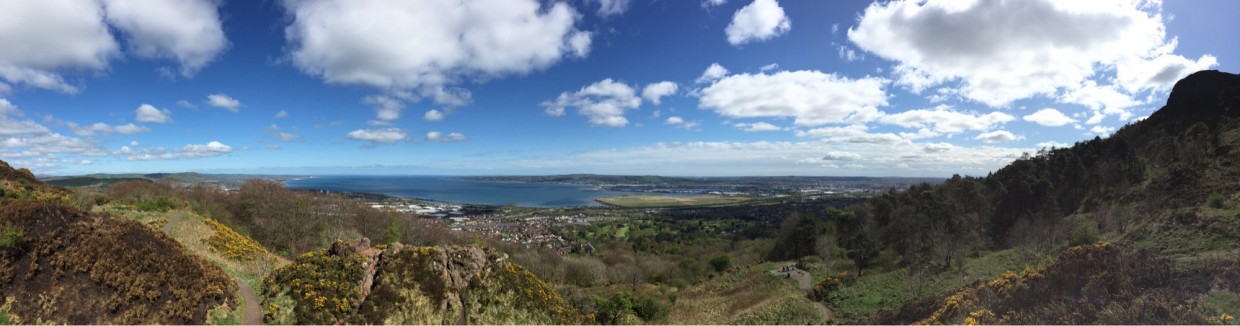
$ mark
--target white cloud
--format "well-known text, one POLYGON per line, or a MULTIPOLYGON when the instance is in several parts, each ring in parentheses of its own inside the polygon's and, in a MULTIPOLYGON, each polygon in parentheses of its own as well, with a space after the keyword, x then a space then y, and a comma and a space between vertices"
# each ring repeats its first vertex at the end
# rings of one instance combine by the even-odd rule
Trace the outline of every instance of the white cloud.
MULTIPOLYGON (((1134 73, 1134 65, 1161 67, 1149 71, 1161 71, 1175 64, 1128 64, 1169 53, 1175 46, 1174 40, 1167 42, 1159 2, 1119 1, 985 1, 963 2, 933 1, 893 1, 871 4, 862 15, 857 27, 848 31, 849 39, 862 49, 896 62, 893 72, 898 76, 898 83, 909 87, 915 92, 944 83, 958 81, 962 97, 993 106, 1005 106, 1013 101, 1038 95, 1053 96, 1061 89, 1074 89, 1099 72, 1104 74, 1114 67, 1121 82, 1132 79, 1133 90, 1151 82, 1160 83, 1182 75, 1187 69, 1177 69, 1158 78, 1148 77, 1152 73, 1134 73)), ((1212 57, 1204 56, 1192 66, 1210 66, 1212 57)))
POLYGON ((398 128, 385 128, 383 129, 360 129, 352 131, 346 134, 346 137, 350 139, 366 141, 370 143, 370 145, 383 144, 388 144, 407 139, 408 135, 403 131, 398 128))
POLYGON ((862 156, 856 153, 846 152, 839 152, 833 151, 828 153, 821 159, 827 161, 853 161, 858 160, 862 158, 862 156))
POLYGON ((876 107, 887 105, 886 94, 883 89, 884 79, 868 77, 854 80, 849 78, 815 71, 783 71, 773 74, 739 74, 728 76, 715 82, 701 91, 700 108, 709 108, 721 115, 734 118, 779 117, 793 117, 797 125, 812 126, 830 123, 846 123, 872 121, 882 115, 876 107))
POLYGON ((233 149, 229 146, 216 141, 212 141, 206 144, 189 144, 184 146, 177 157, 180 158, 200 158, 218 156, 231 153, 233 149))
MULTIPOLYGON (((775 63, 771 64, 765 65, 759 68, 760 73, 761 72, 767 72, 775 70, 779 68, 779 65, 775 63)), ((726 70, 725 73, 726 75, 726 70)))
POLYGON ((376 120, 371 121, 371 125, 388 125, 401 117, 401 112, 405 107, 404 103, 398 99, 392 97, 379 95, 372 95, 364 98, 362 102, 373 106, 376 113, 376 120))
POLYGON ((220 108, 234 112, 238 112, 240 107, 242 106, 241 102, 225 94, 221 93, 208 95, 208 104, 212 106, 220 108))
MULTIPOLYGON (((178 61, 182 75, 190 76, 215 58, 227 46, 214 2, 201 0, 160 1, 151 3, 126 1, 113 1, 50 0, 46 1, 0 1, 0 21, 9 27, 0 30, 0 67, 0 80, 68 93, 77 93, 79 87, 66 82, 61 72, 97 72, 106 70, 111 59, 123 57, 120 45, 110 30, 114 29, 126 38, 130 53, 141 58, 170 58, 178 61)), ((7 84, 0 83, 0 90, 9 88, 7 84)))
POLYGON ((454 142, 463 141, 467 138, 462 134, 457 132, 453 132, 446 135, 438 131, 431 131, 426 134, 425 139, 432 142, 454 142))
POLYGON ((794 134, 799 137, 819 138, 826 142, 833 143, 879 144, 904 144, 911 143, 909 140, 895 134, 889 133, 870 133, 867 126, 862 124, 854 124, 840 127, 830 127, 816 128, 804 131, 799 130, 794 134))
POLYGON ((678 86, 676 83, 669 81, 663 81, 661 82, 648 84, 643 88, 642 97, 657 105, 661 104, 661 98, 666 96, 675 94, 678 90, 678 86))
POLYGON ((186 100, 179 100, 175 103, 179 106, 184 107, 182 108, 196 109, 197 107, 196 105, 186 100))
POLYGON ((968 147, 956 147, 948 151, 932 153, 923 151, 924 144, 909 143, 887 144, 853 143, 833 143, 820 141, 778 142, 757 141, 753 142, 661 142, 644 146, 621 148, 610 148, 571 154, 514 158, 491 161, 456 161, 443 163, 456 169, 476 167, 481 171, 501 164, 514 173, 554 173, 565 170, 585 170, 611 174, 714 175, 838 175, 949 176, 955 173, 984 176, 988 172, 1006 165, 1031 149, 986 146, 968 147), (844 162, 833 162, 821 160, 832 152, 846 156, 856 155, 857 159, 844 162))
POLYGON ((151 105, 143 103, 135 110, 136 120, 140 122, 161 123, 171 122, 170 117, 171 113, 168 109, 158 109, 151 105))
POLYGON ((585 87, 573 93, 564 92, 554 100, 544 101, 541 105, 545 107, 545 113, 551 116, 562 116, 568 107, 575 107, 580 115, 587 117, 590 124, 594 126, 622 127, 628 124, 628 120, 624 116, 625 111, 635 109, 641 105, 641 99, 636 94, 635 90, 627 84, 616 82, 611 79, 606 79, 585 87))
POLYGON ((444 113, 436 109, 432 109, 425 112, 424 117, 423 115, 423 120, 428 121, 442 121, 445 117, 444 113))
POLYGON ((1194 72, 1211 68, 1218 65, 1217 58, 1209 54, 1205 54, 1196 60, 1192 60, 1179 55, 1171 54, 1177 43, 1174 38, 1170 43, 1153 51, 1141 58, 1131 58, 1117 64, 1117 81, 1129 92, 1136 92, 1149 89, 1158 90, 1167 90, 1177 81, 1194 72))
POLYGON ((27 85, 69 93, 78 92, 77 87, 70 85, 58 74, 57 70, 102 70, 107 68, 109 59, 119 55, 119 46, 104 23, 102 9, 98 3, 93 1, 61 0, 44 1, 0 1, 0 20, 6 27, 0 29, 0 67, 0 77, 10 83, 27 85))
POLYGON ((765 122, 756 122, 754 123, 737 123, 732 126, 737 127, 735 128, 748 132, 778 131, 784 129, 775 125, 765 122))
POLYGON ((703 0, 702 2, 702 6, 708 8, 712 6, 719 6, 724 4, 728 1, 726 0, 703 0))
POLYGON ((222 29, 219 15, 216 7, 217 2, 206 0, 171 0, 144 2, 121 0, 103 0, 107 21, 124 35, 131 52, 140 57, 149 58, 170 58, 180 62, 180 75, 188 77, 193 75, 225 50, 228 44, 222 29))
POLYGON ((1047 141, 1045 142, 1041 142, 1035 145, 1039 149, 1046 149, 1048 150, 1056 148, 1069 148, 1073 145, 1054 141, 1047 141))
POLYGON ((788 32, 791 28, 791 22, 776 0, 754 0, 753 2, 740 9, 734 14, 730 23, 725 30, 726 38, 731 45, 738 46, 749 42, 764 41, 776 37, 788 32))
POLYGON ((597 3, 599 7, 597 14, 603 17, 622 14, 628 10, 631 0, 590 0, 590 2, 597 3))
POLYGON ((277 119, 283 119, 288 117, 289 113, 285 110, 281 110, 275 114, 274 118, 277 119))
POLYGON ((1032 114, 1024 116, 1023 120, 1039 124, 1040 125, 1053 127, 1062 126, 1076 122, 1078 121, 1069 117, 1058 110, 1053 108, 1045 108, 1032 114))
POLYGON ((695 80, 695 83, 706 83, 713 82, 726 76, 729 71, 718 63, 712 63, 703 73, 702 75, 695 80))
POLYGON ((1005 130, 995 130, 997 131, 988 132, 980 134, 976 137, 974 139, 983 141, 987 143, 994 143, 1010 141, 1018 139, 1014 134, 1005 130))
POLYGON ((114 133, 127 134, 131 134, 150 131, 150 129, 146 127, 140 126, 130 123, 130 124, 114 126, 103 123, 96 123, 88 125, 80 125, 71 122, 67 124, 75 135, 82 136, 107 135, 114 133))
POLYGON ((292 64, 305 73, 320 77, 330 84, 364 85, 384 90, 434 89, 460 82, 468 77, 480 81, 505 75, 522 74, 548 67, 566 56, 584 56, 588 51, 590 34, 574 28, 581 16, 569 5, 560 1, 543 5, 538 0, 494 0, 460 1, 451 0, 395 1, 311 0, 282 2, 292 21, 285 29, 292 64))
POLYGON ((931 110, 917 109, 883 116, 879 121, 908 128, 929 128, 936 133, 953 134, 968 131, 984 131, 1011 121, 1016 118, 1008 114, 1000 112, 992 112, 980 115, 958 112, 945 105, 941 105, 931 110))
POLYGON ((672 116, 665 119, 665 124, 670 125, 677 126, 678 128, 689 129, 693 129, 700 126, 700 122, 696 121, 685 121, 682 117, 676 116, 672 116))
POLYGON ((1057 101, 1064 103, 1080 104, 1087 107, 1094 111, 1094 115, 1085 123, 1090 124, 1099 124, 1105 116, 1112 115, 1118 116, 1120 120, 1128 120, 1132 114, 1126 109, 1130 107, 1142 104, 1142 102, 1135 100, 1130 96, 1122 93, 1114 85, 1100 86, 1095 82, 1091 80, 1083 83, 1079 88, 1066 92, 1057 101))
POLYGON ((294 140, 300 137, 299 135, 282 132, 278 132, 272 135, 274 137, 281 140, 286 142, 294 140))
POLYGON ((922 148, 923 151, 929 153, 938 153, 950 151, 957 148, 956 146, 950 143, 926 143, 922 148))
POLYGON ((1095 134, 1099 136, 1106 136, 1110 134, 1116 130, 1116 128, 1098 125, 1090 128, 1090 133, 1095 134))

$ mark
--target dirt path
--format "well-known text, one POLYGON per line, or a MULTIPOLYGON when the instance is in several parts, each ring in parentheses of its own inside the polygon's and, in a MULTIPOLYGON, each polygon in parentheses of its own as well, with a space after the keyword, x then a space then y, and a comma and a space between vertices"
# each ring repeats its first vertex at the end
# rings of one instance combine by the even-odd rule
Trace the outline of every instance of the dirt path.
MULTIPOLYGON (((775 275, 787 277, 789 276, 797 281, 798 288, 808 296, 813 285, 812 277, 808 272, 793 268, 788 272, 783 272, 778 269, 770 271, 771 273, 775 275)), ((823 318, 818 324, 826 324, 834 319, 833 313, 824 303, 813 301, 816 308, 822 312, 823 318)))
POLYGON ((176 212, 170 215, 171 217, 169 221, 163 225, 160 229, 162 232, 171 236, 170 232, 172 225, 178 223, 182 217, 180 212, 176 212))
POLYGON ((247 325, 263 325, 263 317, 260 305, 260 301, 255 291, 244 281, 238 277, 234 277, 245 305, 242 320, 242 324, 247 325))

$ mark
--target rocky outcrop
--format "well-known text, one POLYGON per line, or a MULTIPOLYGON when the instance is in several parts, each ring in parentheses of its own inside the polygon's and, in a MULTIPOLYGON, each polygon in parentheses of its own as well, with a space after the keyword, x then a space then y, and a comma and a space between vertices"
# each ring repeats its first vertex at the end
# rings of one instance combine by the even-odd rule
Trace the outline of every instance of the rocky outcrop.
POLYGON ((584 316, 566 304, 556 291, 520 266, 508 260, 507 255, 492 249, 475 246, 408 247, 398 243, 371 248, 367 239, 356 241, 338 241, 329 248, 303 255, 293 264, 276 271, 267 281, 264 302, 270 307, 267 321, 278 323, 457 324, 556 324, 590 322, 592 316, 584 316), (333 284, 348 284, 348 289, 333 288, 333 284), (350 304, 333 306, 319 302, 350 304))

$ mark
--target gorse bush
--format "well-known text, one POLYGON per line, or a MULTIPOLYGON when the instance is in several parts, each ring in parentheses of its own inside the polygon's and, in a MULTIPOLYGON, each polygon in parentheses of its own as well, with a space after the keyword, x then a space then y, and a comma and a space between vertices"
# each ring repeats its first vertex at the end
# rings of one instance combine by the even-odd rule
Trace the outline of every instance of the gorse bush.
POLYGON ((170 210, 175 209, 181 206, 176 200, 165 196, 157 196, 153 197, 143 198, 134 203, 134 206, 141 211, 156 212, 166 212, 170 210))
POLYGON ((15 247, 24 235, 24 232, 16 226, 5 221, 4 223, 0 223, 0 249, 7 249, 15 247))
POLYGON ((261 257, 267 254, 266 249, 253 240, 238 233, 229 227, 211 218, 205 218, 204 222, 214 229, 214 233, 208 237, 202 240, 214 251, 221 254, 227 258, 239 261, 250 261, 261 257))

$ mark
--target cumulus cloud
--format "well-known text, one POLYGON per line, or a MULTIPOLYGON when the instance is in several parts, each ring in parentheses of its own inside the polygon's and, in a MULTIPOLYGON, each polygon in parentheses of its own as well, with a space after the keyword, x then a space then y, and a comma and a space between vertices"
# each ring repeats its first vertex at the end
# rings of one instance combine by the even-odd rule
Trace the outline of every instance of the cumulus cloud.
POLYGON ((453 132, 446 135, 438 131, 431 131, 426 134, 425 139, 432 142, 454 142, 463 141, 467 138, 462 134, 457 132, 453 132))
POLYGON ((221 93, 213 94, 207 96, 208 102, 209 105, 227 110, 234 112, 239 112, 239 109, 242 105, 240 101, 233 98, 225 94, 221 93))
POLYGON ((928 128, 936 133, 951 134, 960 133, 966 131, 985 131, 1015 119, 1012 115, 1000 112, 992 112, 980 115, 958 112, 945 105, 941 105, 931 110, 917 109, 883 116, 879 121, 908 128, 928 128))
POLYGON ((764 41, 784 34, 791 30, 791 22, 776 0, 754 0, 753 2, 738 10, 725 30, 726 38, 731 45, 738 46, 749 42, 764 41))
POLYGON ((1122 93, 1114 85, 1101 86, 1091 80, 1083 83, 1079 88, 1066 92, 1057 100, 1063 103, 1079 104, 1087 107, 1093 111, 1093 114, 1086 124, 1098 124, 1107 116, 1111 115, 1118 116, 1120 120, 1128 120, 1132 115, 1128 108, 1142 104, 1142 102, 1135 100, 1130 96, 1122 93))
POLYGON ((757 122, 753 123, 736 123, 732 126, 743 131, 750 132, 778 131, 783 129, 775 125, 765 122, 757 122))
POLYGON ((1053 141, 1047 141, 1036 144, 1037 149, 1045 149, 1050 150, 1048 149, 1063 148, 1068 148, 1072 146, 1071 144, 1064 143, 1053 141))
POLYGON ((929 153, 939 153, 953 150, 958 147, 950 143, 926 143, 922 148, 923 151, 929 153))
POLYGON ((186 100, 179 100, 175 103, 181 107, 191 109, 196 109, 197 107, 196 105, 186 100))
POLYGON ((369 122, 373 125, 390 125, 393 121, 398 120, 401 116, 401 112, 405 107, 404 103, 398 99, 392 97, 376 95, 365 97, 362 102, 373 106, 376 113, 376 119, 369 122))
POLYGON ((131 52, 140 57, 149 58, 168 58, 176 60, 180 65, 179 74, 187 77, 192 76, 226 49, 228 44, 222 29, 216 2, 205 0, 178 0, 143 2, 120 0, 104 0, 103 4, 106 20, 124 34, 131 52))
POLYGON ((178 158, 200 158, 218 156, 231 153, 233 149, 229 146, 216 141, 212 141, 206 144, 189 144, 184 146, 178 156, 178 158))
POLYGON ((1090 128, 1090 133, 1100 136, 1106 136, 1110 134, 1116 130, 1117 128, 1098 125, 1090 128))
POLYGON ((282 132, 278 132, 274 134, 271 136, 285 142, 286 142, 294 140, 300 137, 299 135, 288 133, 282 132))
POLYGON ((22 84, 69 93, 78 92, 77 87, 68 84, 57 71, 73 69, 102 70, 108 66, 108 60, 119 55, 119 45, 112 36, 103 20, 103 10, 97 2, 89 1, 60 0, 56 1, 0 1, 0 22, 4 22, 9 28, 0 28, 0 55, 0 78, 15 84, 22 84))
POLYGON ((700 108, 713 110, 720 115, 733 118, 777 117, 794 117, 796 125, 813 126, 829 123, 846 123, 872 121, 883 114, 876 107, 887 105, 886 94, 883 89, 886 80, 870 77, 855 79, 814 71, 782 71, 774 74, 742 74, 730 75, 715 82, 701 91, 700 108))
POLYGON ((642 97, 657 105, 661 104, 661 98, 666 96, 675 94, 678 89, 678 85, 676 83, 669 81, 663 81, 661 82, 648 84, 643 88, 642 97))
POLYGON ((151 105, 143 103, 135 111, 135 119, 140 122, 159 123, 164 123, 172 121, 170 117, 171 113, 168 109, 158 109, 151 105))
POLYGON ((1114 68, 1119 80, 1127 89, 1140 89, 1182 77, 1192 69, 1214 65, 1213 57, 1207 55, 1189 65, 1187 59, 1170 57, 1176 42, 1167 40, 1158 2, 1119 1, 984 1, 962 2, 936 1, 893 1, 872 4, 864 11, 856 28, 849 29, 847 37, 860 48, 897 63, 893 70, 899 84, 909 87, 915 92, 943 83, 959 82, 960 93, 963 97, 992 106, 1005 106, 1013 101, 1038 95, 1053 96, 1061 89, 1074 89, 1095 74, 1114 68), (1154 67, 1137 74, 1138 67, 1154 67))
POLYGON ((352 131, 346 134, 347 139, 366 141, 369 142, 369 145, 384 144, 389 144, 409 138, 405 132, 398 128, 384 128, 380 129, 360 129, 352 131))
POLYGON ((114 29, 126 37, 129 52, 140 58, 170 58, 180 63, 182 75, 190 76, 215 58, 227 45, 221 30, 215 2, 200 0, 161 1, 152 3, 138 3, 127 1, 94 1, 50 0, 46 1, 0 1, 0 22, 22 28, 0 28, 0 64, 0 80, 68 93, 76 93, 79 87, 68 83, 61 74, 66 71, 102 71, 107 69, 111 59, 122 57, 120 46, 110 31, 114 29))
POLYGON ((987 143, 995 143, 1016 140, 1017 136, 1005 130, 998 130, 990 132, 982 133, 975 137, 974 139, 983 141, 987 143))
POLYGON ((702 2, 702 6, 708 8, 712 6, 719 6, 724 4, 728 1, 726 0, 703 0, 702 2))
POLYGON ((444 112, 434 109, 425 112, 424 117, 423 115, 423 120, 428 121, 442 121, 445 117, 444 112))
POLYGON ((458 1, 452 0, 396 1, 311 0, 282 2, 291 19, 285 31, 293 64, 304 73, 320 77, 328 83, 371 86, 386 91, 423 88, 436 89, 468 79, 482 80, 513 74, 522 74, 545 68, 569 56, 583 56, 588 53, 590 34, 574 28, 581 16, 565 2, 542 4, 536 0, 502 0, 458 1))
POLYGON ((829 152, 821 159, 827 161, 851 161, 858 160, 862 158, 862 156, 856 153, 846 152, 840 152, 835 151, 829 152))
POLYGON ((1023 120, 1039 124, 1039 125, 1052 127, 1065 125, 1078 122, 1076 120, 1065 115, 1057 109, 1051 108, 1045 108, 1032 114, 1024 116, 1023 120))
POLYGON ((274 118, 277 119, 283 119, 288 117, 289 113, 285 110, 281 110, 275 114, 274 118))
POLYGON ((667 125, 670 125, 685 129, 693 129, 700 126, 700 122, 696 121, 685 121, 682 117, 676 116, 671 116, 666 119, 664 123, 667 125))
POLYGON ((623 127, 628 124, 628 120, 624 116, 625 111, 638 108, 642 100, 636 95, 636 91, 629 85, 614 81, 610 78, 592 84, 572 93, 565 92, 553 100, 544 101, 541 105, 545 107, 545 113, 551 116, 562 116, 567 108, 573 107, 577 109, 578 114, 587 117, 590 124, 594 126, 623 127))
POLYGON ((702 75, 695 80, 695 83, 708 83, 713 82, 726 76, 729 71, 718 63, 712 63, 703 73, 702 75))

